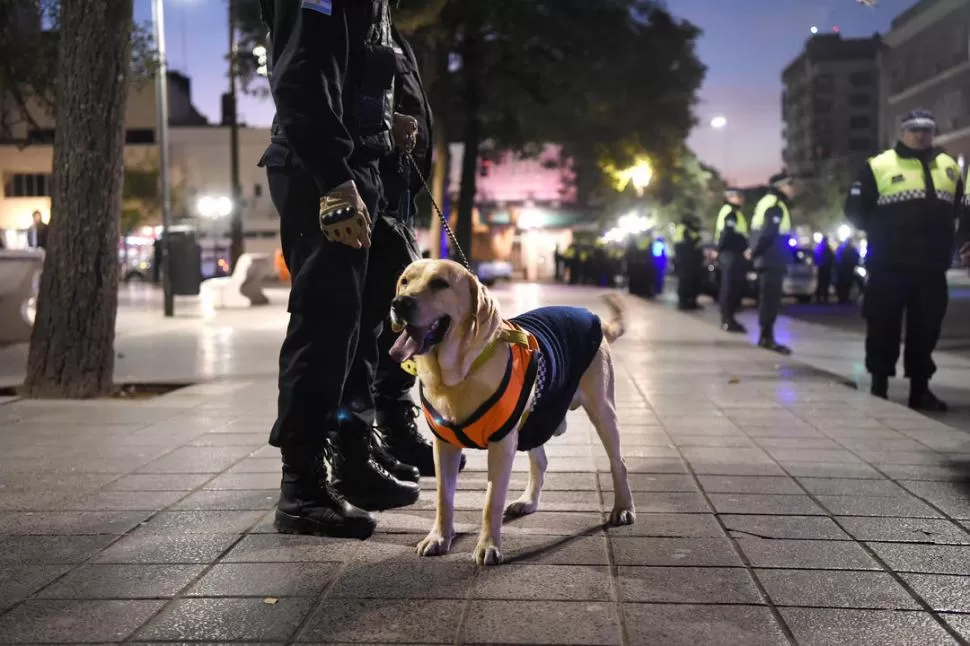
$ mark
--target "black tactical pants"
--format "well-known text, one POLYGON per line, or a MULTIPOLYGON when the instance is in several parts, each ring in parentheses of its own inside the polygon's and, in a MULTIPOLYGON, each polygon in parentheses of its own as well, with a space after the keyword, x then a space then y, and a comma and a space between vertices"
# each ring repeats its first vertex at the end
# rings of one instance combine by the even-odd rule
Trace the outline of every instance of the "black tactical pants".
MULTIPOLYGON (((319 228, 319 190, 311 178, 285 146, 274 144, 267 149, 260 164, 266 167, 271 198, 281 218, 281 241, 283 257, 293 280, 288 306, 290 318, 280 352, 278 414, 268 442, 274 446, 311 446, 321 443, 334 417, 340 415, 345 385, 357 361, 373 360, 377 353, 376 342, 390 302, 384 304, 371 273, 378 264, 369 262, 387 255, 383 247, 390 237, 380 218, 375 218, 371 249, 357 249, 326 241, 319 228)), ((354 169, 354 180, 370 214, 378 213, 380 198, 380 182, 376 163, 354 169)))
POLYGON ((726 251, 721 253, 719 257, 720 283, 718 294, 719 306, 722 323, 734 320, 741 303, 745 287, 746 271, 743 255, 733 251, 726 251))
POLYGON ((774 339, 774 326, 781 309, 783 290, 783 283, 786 272, 786 267, 770 267, 759 270, 759 300, 758 305, 759 323, 762 337, 774 339))
POLYGON ((866 349, 866 368, 872 375, 895 376, 905 315, 905 349, 903 355, 905 376, 914 380, 929 380, 937 369, 931 355, 937 344, 948 304, 948 290, 945 272, 925 272, 904 268, 878 268, 870 271, 863 300, 863 314, 867 322, 866 349))

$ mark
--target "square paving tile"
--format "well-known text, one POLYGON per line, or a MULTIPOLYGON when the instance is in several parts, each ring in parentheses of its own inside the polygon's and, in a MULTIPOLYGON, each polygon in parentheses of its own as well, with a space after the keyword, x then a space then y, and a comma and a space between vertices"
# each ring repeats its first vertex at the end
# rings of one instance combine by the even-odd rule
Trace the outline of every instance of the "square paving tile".
MULTIPOLYGON (((573 535, 594 530, 602 526, 605 519, 601 514, 574 512, 576 513, 560 512, 540 512, 531 515, 513 520, 507 520, 503 525, 503 533, 507 535, 522 533, 553 535, 573 535)), ((481 511, 470 512, 475 519, 475 526, 480 525, 481 511)), ((432 526, 430 521, 423 528, 425 532, 432 526)))
POLYGON ((203 490, 191 494, 173 505, 170 510, 205 510, 224 511, 267 510, 274 507, 279 497, 279 489, 272 490, 203 490))
POLYGON ((116 535, 88 535, 86 536, 0 536, 0 564, 40 564, 79 563, 88 559, 113 541, 118 540, 116 535))
POLYGON ((317 596, 333 581, 339 570, 339 565, 332 563, 221 563, 213 566, 186 594, 187 596, 216 597, 230 597, 257 596, 264 597, 317 596))
POLYGON ((762 569, 756 571, 756 575, 776 605, 785 606, 862 608, 885 609, 920 609, 919 604, 888 573, 849 571, 762 569))
MULTIPOLYGON (((342 562, 350 559, 356 554, 362 545, 361 541, 347 539, 268 533, 266 534, 252 534, 244 536, 223 559, 224 562, 276 563, 298 562, 342 562)), ((370 541, 380 540, 375 535, 370 541)))
POLYGON ((763 600, 748 571, 742 568, 688 567, 632 567, 620 566, 618 570, 618 580, 624 602, 710 604, 762 604, 763 600))
POLYGON ((700 538, 724 538, 724 533, 713 514, 638 513, 636 524, 626 526, 609 528, 609 535, 613 537, 636 536, 671 537, 700 538))
POLYGON ((72 566, 67 564, 32 565, 28 564, 6 564, 0 571, 0 612, 29 597, 34 593, 50 583, 70 570, 72 566))
POLYGON ((951 521, 942 519, 898 518, 883 517, 837 517, 838 522, 856 539, 862 541, 950 544, 970 544, 970 535, 951 521))
POLYGON ((628 634, 637 646, 659 645, 668 646, 696 646, 700 644, 735 644, 747 646, 776 646, 789 643, 770 610, 764 607, 747 606, 661 605, 631 604, 622 605, 628 634))
MULTIPOLYGON (((503 537, 503 552, 506 564, 519 563, 533 563, 551 565, 609 565, 606 536, 599 533, 590 536, 554 537, 521 534, 503 537)), ((472 544, 477 536, 469 536, 467 543, 472 544)), ((416 537, 415 543, 422 537, 416 537)))
POLYGON ((910 644, 922 646, 951 645, 954 641, 929 613, 906 611, 876 610, 824 609, 781 608, 781 613, 799 644, 822 644, 862 646, 885 646, 889 644, 910 644))
POLYGON ((789 474, 798 478, 810 478, 867 479, 874 479, 881 480, 886 477, 867 464, 837 463, 815 463, 783 462, 784 469, 789 474))
POLYGON ((183 447, 175 450, 158 459, 148 463, 139 469, 138 473, 174 474, 217 473, 228 468, 234 463, 253 451, 254 447, 245 446, 243 447, 183 447))
POLYGON ((128 474, 102 487, 106 491, 177 491, 188 492, 202 485, 211 478, 211 474, 128 474))
POLYGON ((0 534, 13 535, 80 535, 123 534, 132 529, 151 515, 151 511, 99 512, 56 511, 52 512, 0 512, 0 534))
POLYGON ((455 600, 433 600, 335 599, 322 604, 311 616, 297 641, 324 644, 353 643, 388 644, 450 644, 455 642, 465 601, 455 600))
MULTIPOLYGON (((704 497, 699 493, 642 492, 634 492, 634 501, 638 513, 708 513, 712 511, 704 497)), ((607 502, 612 506, 612 495, 607 495, 607 502)))
POLYGON ((59 506, 59 508, 67 510, 98 511, 110 510, 115 511, 143 510, 154 511, 163 509, 174 503, 184 496, 186 492, 176 491, 100 491, 84 495, 77 499, 59 506))
POLYGON ((173 597, 203 571, 204 565, 186 565, 164 564, 149 565, 139 564, 103 564, 97 563, 82 566, 38 593, 37 598, 58 599, 147 599, 173 597))
POLYGON ((734 494, 710 494, 710 500, 719 514, 802 515, 825 515, 824 511, 807 495, 734 494))
POLYGON ((962 614, 945 614, 943 616, 946 622, 963 637, 964 640, 970 641, 970 615, 962 614))
POLYGON ((202 489, 211 490, 267 490, 280 485, 280 473, 221 473, 213 478, 211 473, 206 475, 207 480, 202 489))
MULTIPOLYGON (((692 476, 680 474, 653 474, 629 473, 629 484, 633 492, 697 492, 698 488, 692 476)), ((599 474, 600 487, 605 491, 613 491, 612 477, 608 474, 599 474)))
POLYGON ((238 539, 236 535, 226 534, 159 534, 142 531, 135 531, 116 542, 99 554, 95 560, 104 563, 141 563, 145 564, 186 563, 208 563, 214 561, 238 539))
POLYGON ((799 482, 811 494, 823 496, 854 496, 868 497, 887 496, 910 497, 904 489, 894 482, 889 480, 869 480, 834 478, 799 478, 799 482))
POLYGON ((704 491, 712 493, 794 495, 804 495, 803 491, 794 480, 788 477, 728 476, 700 475, 699 480, 704 491))
POLYGON ((898 517, 925 518, 941 518, 941 514, 928 505, 914 497, 906 495, 908 497, 894 496, 866 497, 858 496, 817 496, 818 501, 834 515, 845 516, 898 517))
POLYGON ((660 538, 638 537, 611 537, 615 561, 619 565, 662 566, 709 566, 736 567, 742 565, 729 540, 721 538, 660 538))
POLYGON ((33 600, 24 603, 0 617, 0 634, 7 643, 39 643, 120 642, 125 639, 162 607, 164 600, 105 600, 101 601, 49 600, 33 600))
POLYGON ((611 574, 608 567, 541 565, 521 565, 514 564, 487 569, 478 576, 473 595, 475 599, 550 601, 609 601, 613 598, 611 574))
POLYGON ((772 462, 746 463, 714 460, 706 461, 695 461, 690 462, 694 472, 700 475, 745 476, 782 476, 786 475, 781 466, 772 462))
POLYGON ((615 645, 620 643, 619 627, 614 605, 610 603, 547 601, 484 601, 472 600, 460 637, 463 643, 492 644, 532 644, 615 645))
POLYGON ((866 553, 861 546, 852 542, 844 541, 790 540, 765 540, 745 537, 738 539, 738 543, 753 567, 772 568, 854 570, 881 570, 880 565, 866 553))
POLYGON ((280 598, 275 604, 266 604, 262 598, 214 598, 180 599, 173 602, 136 635, 139 641, 220 641, 224 642, 263 641, 284 642, 289 640, 303 620, 312 610, 313 600, 300 597, 280 598))
POLYGON ((831 518, 820 516, 773 516, 751 515, 723 515, 719 517, 730 534, 738 538, 749 535, 759 538, 772 539, 806 539, 829 540, 849 540, 850 536, 840 529, 831 518))
POLYGON ((461 558, 454 552, 452 558, 418 557, 412 548, 406 558, 356 563, 347 569, 334 586, 329 596, 333 597, 376 598, 392 599, 405 598, 462 599, 468 596, 475 581, 476 566, 470 553, 461 558))
POLYGON ((220 533, 239 534, 245 532, 258 522, 265 512, 257 511, 165 511, 157 514, 144 524, 140 531, 155 533, 188 533, 205 534, 220 533))
POLYGON ((965 576, 904 573, 900 575, 927 604, 936 611, 949 612, 970 613, 970 584, 965 576))
POLYGON ((919 545, 913 544, 883 543, 869 543, 868 545, 884 560, 891 569, 897 572, 909 572, 939 574, 953 574, 970 576, 970 546, 919 545))

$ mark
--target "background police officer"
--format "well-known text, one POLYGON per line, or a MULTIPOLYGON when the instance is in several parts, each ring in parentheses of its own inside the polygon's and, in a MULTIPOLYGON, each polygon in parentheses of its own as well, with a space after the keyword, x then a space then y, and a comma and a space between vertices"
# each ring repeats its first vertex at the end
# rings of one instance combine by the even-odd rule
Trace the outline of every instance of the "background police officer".
POLYGON ((675 247, 675 253, 676 271, 678 279, 678 308, 685 311, 696 310, 702 308, 697 302, 700 288, 700 274, 702 266, 702 252, 699 245, 700 241, 700 224, 696 216, 692 214, 685 214, 675 230, 673 240, 675 247))
POLYGON ((751 221, 752 237, 748 254, 753 260, 759 275, 759 301, 758 306, 760 331, 759 346, 787 355, 792 351, 775 340, 774 327, 781 305, 784 279, 788 266, 792 261, 792 254, 789 244, 790 235, 793 230, 790 211, 790 202, 796 191, 792 180, 786 171, 770 177, 769 190, 756 205, 751 221))
POLYGON ((407 504, 417 499, 418 485, 397 480, 372 459, 371 436, 352 426, 334 424, 348 413, 342 406, 343 390, 360 345, 374 342, 388 307, 363 307, 379 296, 367 293, 377 287, 368 272, 368 257, 380 257, 388 241, 383 218, 377 218, 371 230, 371 218, 381 212, 383 198, 378 162, 393 150, 392 138, 394 78, 398 62, 392 38, 388 0, 260 0, 263 18, 270 28, 272 70, 270 85, 276 109, 270 145, 259 164, 266 167, 272 200, 281 218, 281 247, 293 281, 288 306, 290 318, 280 353, 278 416, 269 443, 282 449, 283 474, 275 524, 280 532, 365 537, 374 531, 376 520, 360 506, 376 508, 407 504))
POLYGON ((745 333, 746 329, 736 318, 736 313, 740 305, 744 291, 747 265, 744 253, 748 245, 748 222, 741 210, 744 203, 743 192, 734 188, 729 188, 724 192, 725 201, 718 214, 714 232, 714 241, 717 246, 720 276, 719 301, 722 330, 734 333, 745 333))
POLYGON ((871 393, 886 399, 889 378, 895 376, 904 316, 906 321, 904 371, 910 382, 909 406, 918 410, 943 411, 947 406, 929 390, 928 384, 936 368, 931 356, 939 337, 948 302, 947 270, 951 265, 954 243, 954 227, 964 190, 958 162, 932 143, 936 125, 932 113, 917 109, 903 118, 901 138, 894 147, 870 159, 856 178, 845 204, 845 213, 853 224, 868 233, 867 261, 868 279, 864 295, 863 312, 867 321, 866 366, 872 377, 871 393))

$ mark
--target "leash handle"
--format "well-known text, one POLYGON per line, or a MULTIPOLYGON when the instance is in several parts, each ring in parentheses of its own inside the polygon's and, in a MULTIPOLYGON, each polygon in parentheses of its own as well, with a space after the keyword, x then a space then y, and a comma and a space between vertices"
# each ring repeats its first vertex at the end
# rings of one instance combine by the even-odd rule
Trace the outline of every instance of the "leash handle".
POLYGON ((436 202, 432 191, 426 179, 422 174, 418 166, 411 153, 405 153, 405 156, 410 163, 412 168, 421 182, 423 186, 428 192, 431 203, 440 220, 443 227, 452 244, 454 249, 457 253, 459 259, 466 269, 471 270, 470 264, 459 244, 455 235, 441 209, 436 202))

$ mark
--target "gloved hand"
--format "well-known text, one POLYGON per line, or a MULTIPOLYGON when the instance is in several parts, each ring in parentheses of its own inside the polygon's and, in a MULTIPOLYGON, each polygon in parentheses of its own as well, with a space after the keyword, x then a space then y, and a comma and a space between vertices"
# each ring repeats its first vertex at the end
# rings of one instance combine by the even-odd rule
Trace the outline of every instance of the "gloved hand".
POLYGON ((329 241, 341 243, 356 249, 371 247, 371 218, 354 182, 348 181, 332 190, 320 199, 319 219, 321 231, 329 241))
POLYGON ((416 144, 418 128, 418 122, 414 117, 407 115, 395 112, 393 116, 393 123, 392 134, 394 141, 396 147, 408 153, 412 152, 416 144))

